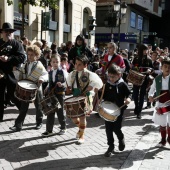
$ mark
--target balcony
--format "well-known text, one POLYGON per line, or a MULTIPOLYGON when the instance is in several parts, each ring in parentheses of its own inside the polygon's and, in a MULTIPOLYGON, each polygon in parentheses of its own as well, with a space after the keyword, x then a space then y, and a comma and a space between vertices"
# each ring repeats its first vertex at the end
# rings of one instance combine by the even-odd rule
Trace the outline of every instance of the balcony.
POLYGON ((159 4, 157 0, 153 0, 152 2, 148 0, 126 0, 127 4, 133 8, 137 10, 142 12, 150 17, 150 15, 154 15, 160 17, 161 17, 162 13, 162 9, 163 8, 159 7, 159 4))

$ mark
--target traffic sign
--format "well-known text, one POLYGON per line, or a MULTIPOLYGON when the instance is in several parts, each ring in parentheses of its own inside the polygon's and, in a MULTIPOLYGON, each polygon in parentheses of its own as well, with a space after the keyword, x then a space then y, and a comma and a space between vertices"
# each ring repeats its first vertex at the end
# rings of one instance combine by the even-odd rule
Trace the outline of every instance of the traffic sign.
POLYGON ((139 35, 141 33, 137 32, 129 32, 125 33, 125 35, 139 35))
POLYGON ((137 37, 133 36, 125 36, 125 39, 139 39, 139 37, 135 36, 137 37))
POLYGON ((144 32, 141 34, 146 35, 157 35, 157 33, 155 32, 144 32))

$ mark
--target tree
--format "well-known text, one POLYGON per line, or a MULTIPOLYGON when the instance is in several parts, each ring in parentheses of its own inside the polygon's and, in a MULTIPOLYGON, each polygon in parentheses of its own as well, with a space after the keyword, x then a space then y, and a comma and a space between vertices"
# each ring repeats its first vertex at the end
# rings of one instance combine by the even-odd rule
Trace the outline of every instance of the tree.
MULTIPOLYGON (((22 38, 25 34, 24 22, 25 12, 25 8, 24 10, 25 5, 29 4, 33 6, 37 6, 45 8, 45 7, 49 7, 53 9, 58 9, 58 8, 57 4, 58 0, 20 0, 19 5, 19 6, 22 10, 22 29, 21 36, 22 38)), ((7 0, 7 4, 10 5, 14 4, 13 3, 13 0, 7 0)))

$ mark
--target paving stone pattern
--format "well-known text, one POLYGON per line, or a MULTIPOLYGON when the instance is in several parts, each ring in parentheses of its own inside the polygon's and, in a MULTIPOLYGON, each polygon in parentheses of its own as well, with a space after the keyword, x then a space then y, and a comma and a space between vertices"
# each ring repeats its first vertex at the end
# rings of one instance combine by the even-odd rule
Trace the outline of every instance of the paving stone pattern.
MULTIPOLYGON (((14 169, 23 170, 98 170, 130 169, 131 170, 148 170, 152 169, 157 170, 170 170, 170 163, 169 159, 170 153, 170 147, 160 148, 155 147, 160 140, 160 136, 158 132, 158 127, 154 126, 151 120, 153 108, 143 111, 143 116, 141 120, 137 119, 136 118, 133 113, 134 104, 132 101, 125 113, 125 117, 122 128, 125 135, 126 147, 123 152, 118 151, 118 142, 115 136, 115 153, 109 158, 103 157, 108 147, 105 132, 104 120, 98 117, 93 113, 87 119, 87 127, 85 135, 85 143, 77 146, 75 137, 78 130, 78 128, 67 118, 68 129, 66 134, 61 136, 55 135, 51 137, 45 138, 41 136, 41 133, 45 131, 45 126, 46 118, 44 115, 43 127, 39 130, 35 130, 35 115, 34 105, 30 103, 30 108, 23 127, 23 131, 14 133, 9 130, 9 126, 13 126, 15 118, 17 117, 18 113, 15 107, 8 107, 5 111, 5 118, 4 122, 0 123, 0 170, 12 170, 14 169)), ((59 125, 56 117, 56 124, 54 128, 54 132, 59 132, 59 125)))

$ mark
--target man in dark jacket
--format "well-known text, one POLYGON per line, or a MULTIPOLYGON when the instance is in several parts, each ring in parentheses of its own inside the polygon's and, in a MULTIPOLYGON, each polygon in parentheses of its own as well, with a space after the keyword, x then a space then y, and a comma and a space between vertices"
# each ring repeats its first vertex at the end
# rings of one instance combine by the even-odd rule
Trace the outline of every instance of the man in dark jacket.
POLYGON ((14 97, 14 93, 16 86, 16 81, 15 77, 13 73, 13 67, 17 67, 22 63, 24 62, 25 58, 24 50, 22 44, 18 41, 14 39, 12 39, 12 33, 17 30, 13 29, 10 23, 5 23, 2 25, 2 29, 0 29, 0 32, 2 36, 2 39, 0 39, 0 69, 2 72, 1 71, 0 82, 0 122, 4 121, 3 120, 4 110, 4 96, 5 90, 7 87, 7 92, 10 96, 10 98, 15 104, 18 108, 19 110, 20 106, 20 102, 14 97))
POLYGON ((75 62, 75 58, 78 56, 82 55, 83 54, 87 56, 90 62, 92 59, 92 55, 93 57, 91 50, 90 52, 89 48, 86 47, 85 41, 82 35, 79 35, 76 37, 75 46, 69 51, 68 56, 68 60, 70 64, 69 72, 71 72, 73 70, 75 62))

